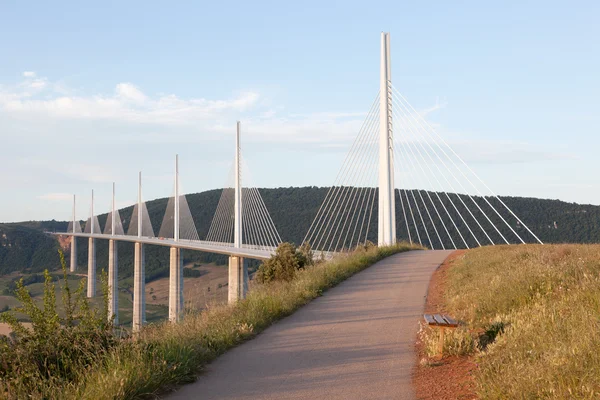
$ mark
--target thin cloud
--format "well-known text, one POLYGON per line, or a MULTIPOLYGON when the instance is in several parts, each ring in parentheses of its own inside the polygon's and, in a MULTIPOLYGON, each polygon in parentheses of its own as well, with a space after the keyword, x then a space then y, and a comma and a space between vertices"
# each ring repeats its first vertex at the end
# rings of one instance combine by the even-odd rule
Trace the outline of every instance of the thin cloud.
POLYGON ((202 98, 183 99, 173 94, 157 96, 149 96, 131 82, 124 82, 116 84, 113 95, 98 94, 86 96, 64 95, 70 91, 64 89, 64 85, 48 84, 47 78, 39 77, 29 70, 23 74, 26 79, 14 87, 0 87, 0 110, 15 115, 52 118, 63 120, 108 120, 144 124, 177 125, 192 125, 200 121, 218 117, 227 112, 241 112, 256 106, 261 96, 255 92, 243 92, 230 99, 213 100, 202 98), (41 99, 40 94, 45 95, 41 99))
POLYGON ((73 197, 73 195, 68 193, 48 193, 38 196, 38 199, 52 201, 60 201, 58 202, 72 201, 73 197))

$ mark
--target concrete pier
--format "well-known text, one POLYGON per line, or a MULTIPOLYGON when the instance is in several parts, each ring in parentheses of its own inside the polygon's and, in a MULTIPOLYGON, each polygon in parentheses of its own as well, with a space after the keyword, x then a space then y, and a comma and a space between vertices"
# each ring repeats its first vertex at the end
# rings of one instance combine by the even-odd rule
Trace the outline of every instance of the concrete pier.
POLYGON ((179 322, 182 320, 184 309, 183 282, 183 261, 181 257, 181 249, 174 247, 170 247, 170 269, 169 292, 169 322, 179 322))
POLYGON ((75 272, 77 268, 77 241, 75 236, 71 237, 70 259, 70 272, 75 272))
POLYGON ((114 325, 118 324, 118 242, 112 239, 109 242, 108 274, 108 288, 109 294, 108 315, 109 321, 114 315, 114 325))
POLYGON ((90 298, 95 297, 96 289, 96 262, 95 239, 93 238, 89 238, 88 251, 88 263, 87 286, 87 297, 90 298))
POLYGON ((143 243, 136 242, 134 252, 134 287, 133 310, 133 315, 132 328, 133 332, 139 332, 145 322, 145 249, 143 243))
POLYGON ((241 299, 244 299, 248 290, 248 276, 247 267, 244 261, 244 258, 235 256, 229 256, 229 266, 228 303, 232 304, 241 299))
MULTIPOLYGON (((241 132, 241 125, 238 120, 237 125, 235 157, 235 175, 234 179, 235 183, 234 206, 234 247, 238 249, 242 247, 243 237, 242 231, 243 227, 242 218, 242 206, 243 200, 242 196, 240 140, 241 132)), ((248 277, 247 268, 244 262, 244 258, 237 256, 229 256, 228 302, 231 305, 240 299, 245 299, 248 288, 248 277)))

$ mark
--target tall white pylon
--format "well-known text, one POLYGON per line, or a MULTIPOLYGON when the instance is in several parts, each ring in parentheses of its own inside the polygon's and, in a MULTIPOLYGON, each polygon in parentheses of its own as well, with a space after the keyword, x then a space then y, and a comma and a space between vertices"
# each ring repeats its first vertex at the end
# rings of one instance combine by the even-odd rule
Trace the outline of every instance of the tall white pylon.
POLYGON ((242 244, 242 195, 241 176, 240 143, 241 125, 240 121, 237 121, 236 143, 235 160, 235 194, 234 217, 234 248, 240 248, 242 244))
MULTIPOLYGON (((242 200, 241 165, 241 148, 240 144, 241 124, 239 120, 237 123, 236 141, 235 156, 235 178, 234 223, 234 248, 242 248, 242 200)), ((245 298, 248 286, 248 277, 247 268, 243 257, 235 256, 229 256, 228 302, 232 304, 241 299, 245 298)))
POLYGON ((381 246, 394 244, 396 240, 395 197, 393 157, 393 136, 392 113, 391 72, 390 45, 390 37, 389 33, 381 32, 381 41, 380 80, 380 106, 379 127, 380 131, 379 142, 379 172, 378 245, 381 246))
MULTIPOLYGON (((71 238, 71 249, 70 266, 70 272, 75 272, 77 265, 77 243, 75 234, 71 238)), ((76 222, 77 224, 76 217, 76 195, 73 195, 73 220, 72 224, 73 228, 73 233, 76 233, 76 222)))
MULTIPOLYGON (((108 277, 109 304, 108 317, 109 321, 114 317, 113 321, 116 326, 118 323, 118 242, 111 237, 109 240, 108 277)), ((113 238, 116 233, 116 213, 115 190, 115 184, 113 181, 112 190, 112 199, 111 222, 111 234, 113 238)))
POLYGON ((179 187, 179 176, 178 159, 178 155, 176 155, 175 164, 175 186, 174 219, 174 240, 178 242, 180 235, 179 227, 180 223, 180 210, 179 187))
MULTIPOLYGON (((96 288, 96 260, 95 239, 92 237, 90 237, 88 243, 88 265, 87 288, 87 297, 91 298, 95 296, 96 288)), ((94 191, 92 190, 91 212, 90 223, 90 234, 95 234, 95 225, 94 204, 94 191)))
MULTIPOLYGON (((181 257, 181 249, 177 247, 170 247, 170 270, 169 293, 169 321, 174 322, 178 322, 182 319, 184 307, 183 286, 183 261, 181 257)), ((178 154, 176 155, 175 164, 175 180, 174 215, 174 241, 179 241, 180 237, 180 205, 179 182, 178 154)))
MULTIPOLYGON (((134 291, 132 328, 133 332, 137 332, 141 330, 145 320, 145 246, 140 242, 135 242, 134 249, 134 291)), ((138 238, 142 238, 142 205, 142 174, 140 171, 139 175, 138 198, 138 205, 137 209, 138 213, 138 218, 137 222, 138 226, 138 238)))

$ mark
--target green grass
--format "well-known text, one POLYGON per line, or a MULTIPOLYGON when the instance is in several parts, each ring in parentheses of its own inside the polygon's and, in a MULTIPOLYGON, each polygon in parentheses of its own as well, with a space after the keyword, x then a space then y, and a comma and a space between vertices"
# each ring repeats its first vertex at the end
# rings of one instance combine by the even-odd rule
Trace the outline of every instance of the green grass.
MULTIPOLYGON (((119 281, 119 324, 127 328, 131 326, 132 320, 132 294, 123 290, 125 286, 119 281)), ((164 305, 159 305, 147 304, 146 307, 147 314, 146 319, 148 323, 157 323, 167 318, 168 314, 168 307, 164 305)), ((36 304, 41 305, 43 302, 44 283, 35 283, 26 286, 30 293, 36 304)), ((7 296, 0 295, 0 310, 8 305, 11 309, 19 305, 18 301, 13 295, 7 296)), ((73 275, 69 275, 69 283, 71 287, 76 288, 84 277, 78 277, 73 275)), ((100 289, 98 289, 97 297, 90 299, 90 304, 94 307, 100 307, 102 300, 100 294, 100 289)), ((64 316, 63 304, 57 301, 57 310, 60 316, 64 316)), ((0 280, 0 292, 12 278, 8 279, 0 280)), ((25 322, 29 322, 29 318, 21 314, 16 314, 19 320, 25 322)), ((60 286, 56 286, 56 297, 60 299, 61 293, 60 286)))
POLYGON ((488 341, 497 333, 496 339, 483 350, 479 350, 476 356, 479 367, 475 376, 478 394, 482 399, 532 398, 564 399, 583 398, 597 398, 600 394, 600 245, 522 245, 486 247, 472 250, 456 260, 448 273, 448 283, 446 291, 446 303, 450 312, 466 323, 471 335, 488 333, 484 338, 488 341))
POLYGON ((288 315, 320 295, 326 290, 376 262, 392 254, 417 248, 404 243, 396 246, 363 250, 300 271, 295 279, 289 282, 277 282, 256 286, 245 299, 232 306, 213 306, 199 313, 186 315, 183 322, 179 324, 163 323, 148 327, 133 341, 124 341, 106 356, 103 361, 90 369, 68 388, 60 388, 61 397, 87 399, 130 399, 152 396, 173 386, 193 381, 204 365, 229 349, 254 336, 276 321, 288 315))

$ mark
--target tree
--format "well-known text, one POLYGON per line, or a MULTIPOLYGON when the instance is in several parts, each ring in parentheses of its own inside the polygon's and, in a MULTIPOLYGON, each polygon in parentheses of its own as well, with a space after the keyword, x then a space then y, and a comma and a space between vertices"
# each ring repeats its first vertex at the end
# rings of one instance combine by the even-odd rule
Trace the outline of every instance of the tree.
POLYGON ((262 283, 266 283, 274 281, 291 281, 295 276, 297 271, 304 268, 307 264, 307 257, 292 244, 285 242, 279 245, 274 255, 260 266, 256 274, 256 280, 262 283))

